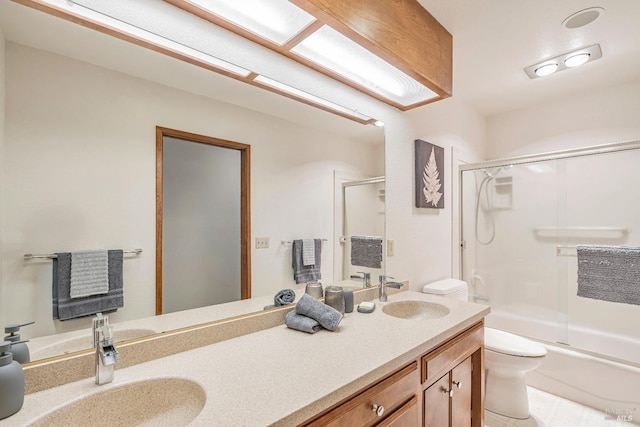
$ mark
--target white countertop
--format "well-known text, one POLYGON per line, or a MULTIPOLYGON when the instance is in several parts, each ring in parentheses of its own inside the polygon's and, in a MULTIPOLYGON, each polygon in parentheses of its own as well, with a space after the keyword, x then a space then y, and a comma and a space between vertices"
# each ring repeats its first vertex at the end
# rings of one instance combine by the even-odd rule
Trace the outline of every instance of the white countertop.
POLYGON ((389 296, 388 303, 376 301, 376 311, 370 314, 347 313, 335 332, 322 330, 315 334, 308 334, 280 326, 122 369, 116 369, 114 383, 101 386, 94 385, 94 377, 28 395, 20 412, 0 422, 0 426, 22 426, 44 414, 73 400, 127 383, 157 377, 178 377, 194 380, 206 391, 207 401, 201 412, 191 425, 196 426, 222 425, 227 426, 293 425, 305 420, 435 347, 480 320, 490 312, 488 306, 437 297, 415 292, 408 291, 389 296), (409 299, 435 302, 448 306, 451 312, 442 318, 427 320, 409 320, 392 317, 382 312, 383 305, 396 301, 409 299))

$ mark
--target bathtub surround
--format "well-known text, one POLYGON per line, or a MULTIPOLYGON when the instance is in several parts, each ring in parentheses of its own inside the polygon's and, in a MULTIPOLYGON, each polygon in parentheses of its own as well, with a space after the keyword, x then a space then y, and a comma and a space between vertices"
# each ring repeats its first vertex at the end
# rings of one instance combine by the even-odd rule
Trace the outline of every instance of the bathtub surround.
POLYGON ((578 245, 576 249, 578 266, 577 279, 578 288, 577 295, 581 297, 620 303, 640 305, 640 247, 578 245))

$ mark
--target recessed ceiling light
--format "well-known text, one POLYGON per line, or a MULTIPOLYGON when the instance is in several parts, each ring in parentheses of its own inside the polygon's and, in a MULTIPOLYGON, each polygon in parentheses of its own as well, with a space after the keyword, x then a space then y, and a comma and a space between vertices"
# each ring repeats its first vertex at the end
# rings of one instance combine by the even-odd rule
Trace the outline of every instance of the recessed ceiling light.
POLYGON ((380 127, 384 127, 384 125, 385 125, 383 121, 377 120, 373 123, 375 125, 373 126, 380 127))
POLYGON ((579 28, 589 24, 593 22, 601 16, 605 12, 604 8, 600 7, 592 7, 577 12, 573 14, 568 17, 562 22, 562 26, 571 29, 579 28))
POLYGON ((535 74, 540 77, 547 76, 557 71, 558 67, 558 64, 554 62, 555 63, 551 63, 545 64, 535 69, 535 74))
POLYGON ((564 64, 568 67, 572 68, 575 67, 582 65, 588 61, 590 57, 590 54, 586 52, 582 52, 568 57, 564 60, 564 64))
POLYGON ((588 62, 591 62, 602 57, 602 51, 599 44, 574 50, 552 58, 549 58, 536 64, 529 66, 524 69, 525 73, 532 79, 542 77, 571 68, 579 66, 588 62))

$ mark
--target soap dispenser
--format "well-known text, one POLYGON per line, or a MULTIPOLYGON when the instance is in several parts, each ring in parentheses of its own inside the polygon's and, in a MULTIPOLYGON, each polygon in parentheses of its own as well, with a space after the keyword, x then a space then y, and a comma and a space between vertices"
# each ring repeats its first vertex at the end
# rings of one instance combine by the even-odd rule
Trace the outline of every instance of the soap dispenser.
POLYGON ((13 355, 11 352, 12 342, 6 341, 0 342, 0 419, 6 418, 16 413, 22 408, 24 400, 24 374, 21 365, 17 362, 13 360, 13 355))
POLYGON ((26 341, 22 341, 19 332, 20 328, 35 323, 34 321, 28 323, 22 324, 10 324, 5 327, 5 333, 9 334, 4 337, 4 341, 9 341, 13 343, 11 351, 13 354, 13 360, 21 364, 30 362, 30 353, 26 341))

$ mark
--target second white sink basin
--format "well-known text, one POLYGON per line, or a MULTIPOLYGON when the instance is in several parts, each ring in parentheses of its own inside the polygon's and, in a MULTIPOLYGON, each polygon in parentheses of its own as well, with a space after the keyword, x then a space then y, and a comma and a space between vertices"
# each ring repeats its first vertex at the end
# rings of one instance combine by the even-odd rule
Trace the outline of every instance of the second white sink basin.
POLYGON ((105 427, 122 426, 186 426, 198 416, 206 401, 206 395, 201 386, 191 380, 176 378, 158 378, 115 386, 71 402, 39 418, 29 425, 30 427, 43 426, 62 426, 66 427, 79 426, 105 427))
POLYGON ((438 318, 446 316, 450 312, 449 308, 441 304, 422 301, 410 300, 404 301, 393 302, 385 305, 382 309, 383 312, 391 316, 404 319, 415 320, 425 320, 438 318))

